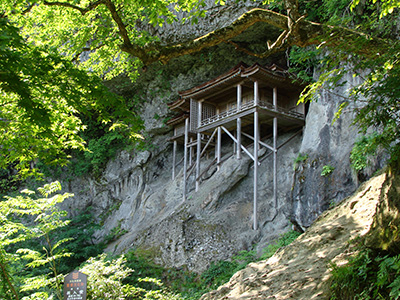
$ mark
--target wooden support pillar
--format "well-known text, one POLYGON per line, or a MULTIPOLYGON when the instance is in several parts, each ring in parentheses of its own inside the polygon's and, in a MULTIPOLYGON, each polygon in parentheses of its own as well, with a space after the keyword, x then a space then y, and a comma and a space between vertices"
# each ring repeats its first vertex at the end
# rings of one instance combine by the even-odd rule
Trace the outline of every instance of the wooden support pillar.
MULTIPOLYGON (((259 88, 258 81, 254 81, 254 105, 257 106, 259 105, 259 88)), ((257 149, 259 150, 260 148, 259 143, 255 141, 256 146, 257 144, 257 149)), ((259 125, 257 125, 257 133, 259 129, 259 125)), ((258 121, 258 112, 257 114, 257 123, 258 121)), ((253 137, 256 138, 255 136, 253 137)), ((255 134, 255 132, 253 133, 255 134)), ((259 138, 258 139, 259 141, 259 138)))
POLYGON ((254 104, 256 107, 259 103, 259 92, 258 81, 254 81, 254 104))
MULTIPOLYGON (((237 145, 236 151, 236 155, 237 159, 241 159, 241 119, 239 116, 237 119, 237 140, 236 147, 237 145)), ((242 104, 242 88, 241 84, 238 84, 237 87, 237 108, 238 112, 240 112, 242 104)))
POLYGON ((193 158, 194 154, 193 146, 192 142, 193 144, 193 139, 194 138, 190 137, 190 141, 189 154, 189 160, 188 165, 191 166, 193 162, 193 158))
POLYGON ((235 138, 236 139, 234 140, 233 141, 233 155, 235 155, 237 150, 237 143, 234 141, 236 140, 237 141, 237 132, 234 132, 233 134, 235 138))
POLYGON ((276 210, 277 208, 277 150, 277 146, 278 126, 278 121, 277 117, 274 117, 273 122, 273 149, 274 147, 273 156, 273 197, 276 210))
POLYGON ((217 168, 218 172, 220 170, 221 156, 221 144, 222 134, 220 125, 217 129, 217 148, 216 146, 217 151, 216 155, 217 161, 217 168))
POLYGON ((176 174, 176 158, 177 146, 177 142, 175 139, 173 142, 173 149, 172 166, 172 178, 174 181, 176 174))
MULTIPOLYGON (((197 144, 196 167, 196 178, 195 191, 197 192, 199 188, 200 180, 199 178, 200 174, 200 166, 201 146, 201 134, 198 130, 197 132, 197 144)), ((197 129, 201 126, 202 114, 202 103, 200 100, 198 103, 198 120, 197 129)))
POLYGON ((259 139, 259 125, 258 112, 257 109, 254 113, 254 155, 253 153, 254 159, 254 172, 253 193, 253 229, 256 230, 258 229, 257 214, 257 207, 258 185, 258 161, 259 139))
MULTIPOLYGON (((273 149, 274 147, 273 156, 273 197, 275 208, 277 209, 277 179, 277 147, 278 127, 278 121, 277 117, 274 117, 273 122, 273 149)), ((277 111, 278 107, 278 104, 277 106, 278 100, 278 94, 277 89, 275 86, 273 89, 273 103, 274 107, 277 111)))
POLYGON ((200 162, 201 144, 201 135, 198 131, 197 136, 197 142, 196 165, 196 176, 195 191, 197 192, 199 188, 200 181, 199 177, 200 173, 200 162))
POLYGON ((187 174, 187 149, 189 130, 189 118, 186 118, 185 123, 185 127, 184 146, 184 156, 183 183, 183 198, 184 202, 186 200, 187 188, 186 180, 187 174))

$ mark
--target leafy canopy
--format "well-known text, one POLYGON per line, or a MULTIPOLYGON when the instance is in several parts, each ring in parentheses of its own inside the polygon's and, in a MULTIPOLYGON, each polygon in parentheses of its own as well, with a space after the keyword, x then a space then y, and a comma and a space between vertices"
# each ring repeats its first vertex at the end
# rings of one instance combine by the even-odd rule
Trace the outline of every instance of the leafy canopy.
POLYGON ((131 132, 137 132, 137 118, 134 113, 129 111, 122 98, 109 92, 98 77, 76 68, 72 62, 58 53, 55 49, 48 46, 37 46, 42 43, 28 44, 20 34, 16 26, 11 23, 5 18, 0 18, 0 157, 0 169, 12 165, 21 171, 20 175, 25 176, 31 173, 30 164, 39 159, 45 163, 56 164, 66 164, 69 149, 84 149, 85 145, 80 133, 85 127, 80 116, 84 114, 89 115, 95 113, 100 121, 109 123, 113 121, 131 132))
MULTIPOLYGON (((205 14, 204 8, 206 1, 190 0, 106 0, 90 1, 86 0, 62 1, 30 0, 26 1, 14 0, 3 0, 0 5, 0 10, 11 20, 23 28, 23 34, 29 43, 55 48, 70 60, 79 62, 82 67, 108 79, 127 71, 132 78, 136 78, 138 74, 137 70, 142 64, 139 59, 130 55, 120 48, 122 41, 127 40, 138 46, 145 46, 151 42, 158 41, 157 37, 149 33, 150 27, 161 27, 165 23, 170 23, 178 21, 178 14, 186 15, 179 21, 186 22, 195 22, 205 14)), ((215 3, 225 3, 219 0, 215 3)))

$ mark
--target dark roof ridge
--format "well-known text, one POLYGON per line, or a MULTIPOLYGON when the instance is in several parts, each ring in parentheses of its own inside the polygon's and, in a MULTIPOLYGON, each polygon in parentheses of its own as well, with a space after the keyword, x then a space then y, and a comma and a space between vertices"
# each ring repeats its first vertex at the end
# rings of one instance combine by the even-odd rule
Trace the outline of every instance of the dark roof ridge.
POLYGON ((201 90, 206 89, 219 81, 221 81, 226 80, 226 79, 235 75, 239 75, 240 74, 248 68, 248 65, 244 63, 241 61, 231 69, 215 78, 208 81, 202 84, 192 88, 188 90, 178 92, 181 96, 182 97, 189 95, 198 90, 201 90))

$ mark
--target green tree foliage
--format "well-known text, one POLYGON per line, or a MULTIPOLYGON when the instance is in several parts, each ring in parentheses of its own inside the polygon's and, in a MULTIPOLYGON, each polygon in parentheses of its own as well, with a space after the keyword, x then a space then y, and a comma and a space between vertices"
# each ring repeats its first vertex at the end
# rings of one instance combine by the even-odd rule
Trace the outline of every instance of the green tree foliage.
POLYGON ((116 259, 111 260, 107 260, 106 255, 103 254, 95 258, 90 258, 80 271, 88 275, 88 282, 90 282, 87 292, 87 300, 104 300, 113 299, 117 300, 122 299, 139 299, 148 300, 152 299, 169 300, 177 300, 182 298, 168 291, 164 288, 159 280, 148 278, 144 278, 140 280, 151 282, 159 286, 159 290, 148 290, 143 288, 132 286, 123 282, 134 270, 131 269, 125 266, 126 260, 123 255, 116 259))
POLYGON ((108 123, 114 122, 115 126, 128 133, 127 137, 138 138, 137 132, 140 127, 137 116, 128 109, 124 100, 108 91, 99 78, 76 68, 72 62, 63 57, 54 49, 47 46, 37 46, 43 44, 37 41, 35 45, 28 45, 20 35, 18 29, 2 16, 0 20, 0 143, 0 168, 5 169, 11 165, 20 170, 20 175, 25 176, 32 172, 30 163, 40 160, 48 164, 66 164, 71 149, 84 150, 85 142, 81 135, 86 126, 82 121, 82 115, 95 115, 98 121, 108 123))
POLYGON ((79 267, 78 263, 88 259, 79 269, 88 275, 88 299, 104 300, 113 299, 159 299, 170 300, 179 299, 179 297, 165 289, 159 280, 148 278, 141 278, 135 277, 137 281, 152 283, 156 288, 145 288, 126 284, 124 280, 134 271, 126 266, 126 260, 124 256, 113 259, 107 259, 105 253, 97 257, 99 246, 95 249, 87 246, 87 240, 91 238, 93 231, 91 226, 87 227, 89 215, 84 213, 70 221, 66 217, 66 212, 59 209, 57 205, 72 195, 67 193, 62 194, 57 193, 62 188, 58 182, 54 182, 38 189, 39 195, 29 190, 24 190, 21 194, 14 197, 8 197, 0 203, 0 292, 1 299, 11 300, 47 300, 56 298, 62 300, 62 286, 63 276, 60 271, 68 273, 79 267), (83 222, 88 232, 83 232, 83 222))
POLYGON ((132 79, 138 75, 137 70, 142 64, 140 60, 130 55, 120 47, 122 41, 127 40, 135 45, 144 46, 149 42, 156 41, 157 37, 153 36, 147 31, 139 28, 147 28, 177 21, 177 13, 182 12, 186 14, 184 21, 195 21, 204 15, 205 0, 181 0, 173 1, 161 0, 157 1, 141 0, 136 1, 112 0, 87 1, 85 0, 56 2, 58 1, 30 0, 26 1, 4 0, 0 5, 0 10, 11 20, 17 22, 23 27, 24 33, 29 42, 43 44, 52 48, 56 48, 71 60, 78 61, 85 67, 106 78, 111 78, 127 70, 132 79), (88 54, 86 59, 82 59, 81 53, 88 54))
MULTIPOLYGON (((351 108, 357 112, 354 123, 359 128, 362 138, 357 142, 352 154, 352 162, 356 170, 360 170, 366 167, 369 160, 368 155, 375 155, 377 148, 386 149, 390 156, 389 164, 396 169, 400 170, 400 122, 400 87, 398 83, 400 72, 400 66, 399 62, 400 48, 398 24, 398 14, 400 3, 396 1, 346 1, 338 0, 336 1, 322 1, 321 11, 312 9, 317 13, 310 16, 317 21, 324 21, 330 24, 337 24, 362 32, 371 39, 376 39, 375 47, 367 46, 364 41, 357 39, 352 40, 345 36, 337 36, 338 41, 336 46, 324 47, 333 36, 322 36, 322 41, 318 48, 293 51, 291 56, 296 70, 309 63, 319 68, 323 73, 316 82, 311 83, 303 93, 302 102, 312 99, 317 92, 322 89, 330 90, 334 87, 346 84, 344 77, 349 74, 363 79, 361 84, 353 85, 348 98, 343 100, 336 117, 340 117, 341 113, 351 108), (384 44, 388 45, 384 49, 379 46, 384 44), (369 51, 359 51, 365 48, 369 51), (357 105, 348 105, 355 102, 357 105)), ((307 2, 303 5, 307 8, 314 2, 307 2)))
POLYGON ((11 293, 18 299, 18 294, 13 282, 12 275, 10 271, 10 265, 17 262, 19 258, 30 261, 26 266, 33 268, 41 266, 47 266, 53 275, 51 278, 44 276, 32 276, 24 278, 20 291, 26 291, 37 290, 49 286, 53 286, 59 299, 62 299, 61 294, 61 279, 57 271, 56 261, 62 257, 69 256, 59 247, 67 240, 60 240, 54 241, 51 236, 55 229, 68 225, 68 221, 62 219, 66 216, 66 212, 59 210, 56 205, 73 195, 67 193, 61 194, 50 195, 60 190, 61 186, 57 181, 38 189, 39 192, 43 198, 38 198, 34 196, 35 192, 28 190, 24 190, 21 195, 14 197, 7 196, 5 201, 0 202, 0 257, 2 276, 5 280, 6 285, 2 284, 2 288, 6 295, 11 293), (19 249, 14 253, 8 253, 7 250, 13 245, 29 240, 37 239, 43 237, 44 243, 42 246, 45 252, 44 254, 31 249, 19 249))
POLYGON ((376 300, 400 299, 400 255, 390 256, 377 253, 365 248, 361 248, 357 255, 351 258, 347 264, 342 266, 332 265, 332 281, 331 290, 332 294, 330 299, 337 299, 344 300, 348 299, 371 300, 376 300))

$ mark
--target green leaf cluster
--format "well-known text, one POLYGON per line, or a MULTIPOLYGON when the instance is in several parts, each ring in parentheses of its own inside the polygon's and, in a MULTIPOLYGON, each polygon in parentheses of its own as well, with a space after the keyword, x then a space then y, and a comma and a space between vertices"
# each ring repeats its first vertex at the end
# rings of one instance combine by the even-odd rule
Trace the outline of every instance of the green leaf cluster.
POLYGON ((8 19, 0 17, 0 146, 0 169, 7 169, 10 165, 19 170, 22 178, 38 172, 33 163, 39 160, 47 164, 60 165, 66 164, 70 156, 71 151, 85 149, 85 141, 81 134, 87 126, 83 121, 83 116, 108 124, 109 128, 118 126, 128 133, 127 138, 138 138, 137 133, 141 125, 138 117, 126 104, 124 99, 108 91, 99 78, 77 68, 72 62, 58 54, 59 49, 50 48, 50 46, 40 46, 42 42, 30 45, 20 36, 19 31, 8 19))
POLYGON ((59 272, 65 274, 69 273, 72 270, 77 268, 90 257, 95 257, 101 253, 105 247, 103 243, 96 243, 92 235, 101 227, 95 221, 94 217, 91 212, 90 207, 84 211, 71 219, 69 223, 65 226, 57 229, 54 233, 54 240, 65 240, 69 241, 63 244, 63 249, 72 255, 63 258, 59 260, 58 265, 59 272))
POLYGON ((361 136, 355 143, 350 155, 350 158, 352 166, 356 171, 361 171, 371 165, 371 158, 375 155, 377 150, 380 143, 377 139, 379 139, 380 135, 376 133, 372 133, 370 134, 361 136))
POLYGON ((321 176, 326 177, 327 177, 332 174, 332 173, 335 169, 336 168, 330 165, 324 165, 321 172, 321 176))
POLYGON ((51 238, 51 234, 57 229, 67 225, 69 221, 65 220, 66 212, 59 210, 57 205, 73 195, 68 193, 60 194, 54 194, 62 188, 59 182, 54 182, 37 189, 42 198, 35 197, 35 192, 28 190, 22 191, 22 194, 15 197, 6 196, 4 201, 0 201, 0 232, 1 268, 3 271, 3 276, 6 280, 7 286, 3 285, 2 289, 8 294, 12 293, 15 298, 18 299, 18 293, 45 288, 49 286, 53 287, 59 299, 61 299, 61 279, 58 273, 56 261, 63 257, 71 255, 61 248, 62 244, 69 240, 65 239, 55 241, 51 238), (25 267, 31 268, 35 268, 46 265, 53 275, 53 279, 50 279, 46 276, 42 275, 25 278, 21 278, 22 284, 18 291, 14 284, 13 274, 15 278, 20 276, 21 272, 12 274, 12 264, 19 264, 23 261, 28 261, 25 267), (8 251, 13 249, 12 246, 28 240, 34 240, 39 238, 43 238, 44 244, 41 245, 44 253, 31 249, 19 249, 14 253, 8 251))
POLYGON ((58 194, 61 187, 58 181, 37 189, 40 195, 27 189, 20 195, 13 197, 7 197, 4 201, 0 201, 0 285, 1 299, 26 300, 30 299, 34 300, 63 299, 62 292, 62 286, 63 276, 60 272, 68 273, 77 267, 88 276, 88 299, 155 299, 174 300, 182 298, 164 288, 160 280, 149 278, 136 279, 139 282, 145 282, 153 287, 148 289, 138 286, 134 286, 126 283, 125 279, 131 275, 133 270, 126 266, 126 260, 124 256, 113 259, 108 259, 105 254, 96 256, 101 248, 89 242, 95 229, 91 215, 87 212, 76 217, 71 222, 65 218, 66 213, 58 209, 58 205, 72 194, 58 194))
POLYGON ((370 300, 375 299, 379 300, 400 299, 400 256, 396 255, 392 256, 374 252, 366 248, 361 248, 357 255, 351 258, 348 263, 342 266, 332 265, 332 272, 331 299, 349 299, 370 300))
POLYGON ((365 33, 356 39, 349 40, 344 36, 332 36, 328 26, 326 36, 320 36, 321 44, 315 48, 300 49, 296 48, 291 50, 291 64, 296 68, 310 69, 309 64, 322 73, 317 81, 310 84, 302 94, 300 101, 306 101, 315 99, 318 92, 324 90, 333 93, 336 87, 347 85, 351 87, 348 94, 343 96, 343 100, 335 116, 334 122, 345 111, 354 111, 356 116, 353 124, 358 127, 362 137, 356 144, 352 154, 352 160, 356 170, 361 170, 367 165, 368 157, 361 157, 365 155, 376 155, 376 148, 385 149, 390 157, 390 165, 399 170, 400 162, 400 151, 399 146, 400 134, 399 130, 400 110, 399 102, 400 92, 398 82, 400 71, 399 57, 400 49, 400 44, 398 40, 398 18, 396 14, 400 6, 398 1, 383 0, 361 1, 346 1, 322 1, 321 10, 316 7, 317 3, 308 1, 300 2, 308 12, 315 12, 308 16, 311 20, 336 25, 346 26, 365 33), (389 45, 382 50, 377 42, 376 48, 368 52, 364 51, 366 43, 372 36, 389 45), (324 48, 325 41, 335 39, 335 46, 324 48), (362 79, 361 83, 344 79, 352 76, 362 79), (361 145, 368 147, 362 150, 361 145))
POLYGON ((398 83, 398 79, 400 75, 400 43, 396 43, 395 49, 390 58, 386 60, 379 60, 382 65, 376 65, 363 84, 354 89, 353 93, 357 101, 363 102, 366 104, 358 110, 355 122, 359 127, 362 134, 367 137, 362 139, 366 148, 365 153, 374 153, 377 147, 385 148, 390 154, 390 162, 395 168, 399 168, 400 164, 400 100, 400 87, 398 83), (376 131, 372 134, 367 134, 371 127, 376 131))
POLYGON ((308 158, 308 154, 306 154, 298 153, 297 157, 293 160, 293 170, 296 170, 297 169, 299 164, 305 162, 308 158))
POLYGON ((143 278, 142 281, 151 282, 160 288, 157 290, 148 290, 138 287, 132 286, 123 282, 134 271, 125 265, 126 261, 125 257, 122 255, 116 259, 108 260, 106 254, 102 254, 95 258, 90 258, 79 270, 87 275, 89 283, 87 291, 87 300, 112 299, 118 300, 121 299, 144 299, 148 300, 152 299, 169 300, 177 300, 181 298, 165 289, 159 280, 148 278, 143 278))
MULTIPOLYGON (((137 0, 133 1, 127 0, 113 0, 111 4, 104 1, 89 2, 85 0, 65 1, 63 5, 48 5, 49 1, 39 0, 20 1, 16 0, 5 0, 0 3, 0 11, 23 29, 23 35, 30 44, 41 45, 56 49, 69 59, 79 63, 80 68, 89 70, 106 79, 112 78, 120 74, 127 74, 130 78, 135 79, 142 64, 138 59, 121 50, 120 45, 122 44, 121 29, 106 5, 112 5, 119 11, 123 11, 119 16, 121 24, 125 26, 126 35, 134 45, 145 46, 151 42, 157 42, 158 38, 150 33, 157 27, 162 27, 164 23, 183 22, 197 23, 198 19, 205 15, 205 1, 191 0, 137 0), (87 10, 88 6, 92 8, 87 10)), ((217 0, 216 4, 224 5, 224 1, 217 0)))
POLYGON ((301 233, 297 231, 291 230, 286 233, 282 234, 277 240, 277 241, 273 242, 270 244, 264 249, 260 259, 263 260, 267 259, 273 256, 277 250, 290 244, 301 235, 301 233))

